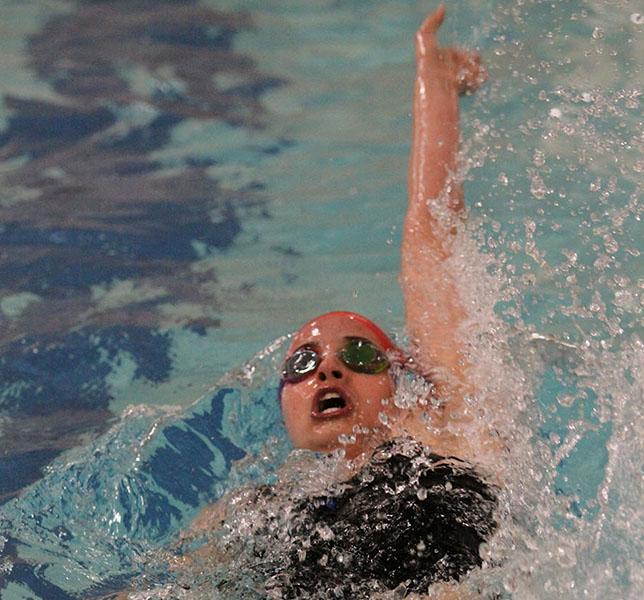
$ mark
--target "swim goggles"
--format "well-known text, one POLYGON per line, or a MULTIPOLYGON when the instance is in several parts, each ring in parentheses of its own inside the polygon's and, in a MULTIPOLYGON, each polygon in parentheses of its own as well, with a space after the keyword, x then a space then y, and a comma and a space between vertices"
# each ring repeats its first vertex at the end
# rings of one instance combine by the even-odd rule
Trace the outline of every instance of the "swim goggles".
MULTIPOLYGON (((390 365, 389 361, 383 352, 370 341, 363 338, 350 337, 344 347, 336 354, 342 363, 354 372, 369 374, 376 374, 381 373, 388 369, 390 365)), ((301 381, 317 370, 322 360, 320 353, 311 346, 303 346, 294 351, 285 361, 282 372, 282 381, 289 383, 293 383, 301 381)))

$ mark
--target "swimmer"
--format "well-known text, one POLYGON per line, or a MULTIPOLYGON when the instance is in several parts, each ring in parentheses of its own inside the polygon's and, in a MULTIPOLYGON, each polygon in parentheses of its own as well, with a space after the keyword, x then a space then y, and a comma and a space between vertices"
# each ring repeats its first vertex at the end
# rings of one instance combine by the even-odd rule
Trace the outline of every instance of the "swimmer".
POLYGON ((283 369, 280 401, 286 428, 295 446, 320 452, 343 451, 360 469, 343 485, 343 491, 302 503, 298 509, 306 516, 290 531, 292 538, 305 540, 306 556, 294 557, 280 575, 286 583, 279 588, 283 596, 297 598, 323 586, 346 598, 360 597, 361 580, 377 581, 385 591, 403 587, 406 593, 429 593, 442 598, 463 596, 451 585, 480 563, 479 546, 494 532, 495 491, 471 465, 490 465, 501 448, 497 436, 483 428, 472 435, 478 425, 465 409, 465 397, 475 392, 458 334, 465 314, 446 260, 464 210, 463 189, 457 175, 459 143, 459 96, 476 90, 486 78, 477 53, 439 46, 436 35, 446 13, 443 5, 426 19, 415 36, 416 72, 413 107, 413 135, 408 177, 409 202, 404 224, 401 283, 404 292, 406 329, 412 345, 409 355, 399 349, 379 327, 361 315, 345 312, 326 313, 307 322, 293 337, 283 369), (397 407, 393 400, 400 372, 410 369, 430 382, 427 399, 412 409, 397 407), (327 541, 315 533, 322 524, 334 535, 327 541), (338 556, 348 555, 349 567, 338 568, 338 556), (400 488, 396 495, 387 492, 388 486, 400 488))
POLYGON ((439 46, 436 35, 445 15, 442 4, 421 26, 416 34, 416 75, 413 105, 412 143, 408 177, 408 207, 405 219, 401 255, 401 281, 405 303, 405 321, 412 347, 408 355, 400 350, 378 326, 364 316, 346 312, 332 312, 314 318, 297 331, 289 347, 282 377, 281 406, 287 430, 296 447, 328 452, 338 448, 338 436, 352 436, 355 429, 368 428, 369 434, 357 434, 355 443, 345 446, 347 459, 371 452, 381 441, 373 432, 383 430, 378 416, 384 411, 388 420, 387 437, 396 437, 404 432, 440 453, 477 461, 497 449, 497 441, 483 432, 469 440, 454 435, 447 421, 454 421, 454 415, 463 413, 463 399, 475 391, 468 379, 468 365, 459 338, 459 329, 465 318, 453 277, 446 263, 458 225, 464 216, 463 188, 457 176, 459 143, 459 96, 474 92, 486 78, 477 53, 439 46), (416 412, 398 409, 390 400, 394 394, 391 366, 410 369, 427 377, 433 387, 433 409, 425 412, 432 425, 429 429, 416 412))
MULTIPOLYGON (((395 589, 405 594, 425 594, 442 599, 466 597, 457 584, 471 569, 482 564, 478 547, 495 532, 496 489, 477 470, 489 470, 501 447, 497 437, 468 414, 465 399, 476 391, 468 378, 468 365, 458 334, 465 317, 453 278, 446 263, 464 210, 463 191, 458 175, 459 129, 459 96, 476 91, 486 77, 477 53, 438 45, 437 33, 446 13, 442 5, 420 27, 415 37, 416 73, 413 107, 413 134, 408 177, 409 203, 404 224, 401 280, 405 301, 406 329, 412 344, 409 353, 399 349, 382 329, 362 315, 348 312, 328 312, 307 322, 294 334, 282 368, 279 398, 286 429, 295 447, 325 453, 341 451, 350 462, 342 485, 333 491, 295 501, 295 518, 282 532, 290 541, 277 565, 266 567, 268 560, 262 555, 267 594, 282 598, 322 597, 361 598, 395 589), (425 396, 412 408, 399 408, 394 401, 397 381, 410 371, 425 383, 425 396)), ((193 526, 197 531, 223 519, 222 506, 204 512, 193 526)), ((270 489, 252 492, 245 500, 250 505, 279 493, 270 489)), ((269 555, 280 543, 276 533, 269 555)), ((243 511, 242 503, 237 502, 235 512, 243 511)))
MULTIPOLYGON (((282 368, 279 399, 286 428, 295 447, 325 453, 341 451, 349 462, 342 484, 330 492, 296 500, 293 512, 297 517, 282 530, 288 534, 265 542, 275 550, 286 536, 290 544, 275 564, 263 556, 260 562, 268 597, 293 598, 333 597, 366 598, 395 589, 399 597, 466 598, 458 583, 474 568, 482 564, 478 547, 495 533, 496 487, 481 474, 490 470, 502 446, 493 432, 485 431, 467 411, 466 398, 477 390, 468 378, 468 363, 458 335, 466 315, 446 261, 464 213, 463 189, 458 176, 459 130, 459 96, 476 91, 486 77, 477 53, 438 45, 437 34, 446 13, 442 5, 420 26, 415 39, 416 73, 413 103, 413 132, 408 178, 409 203, 405 219, 401 256, 401 282, 404 294, 406 328, 412 345, 408 353, 399 348, 382 329, 365 317, 351 312, 330 312, 311 319, 294 334, 282 368), (397 383, 409 371, 425 383, 425 394, 413 408, 399 408, 394 401, 397 383)), ((228 517, 224 501, 204 510, 192 525, 193 533, 218 526, 228 517)), ((207 545, 182 560, 206 564, 227 559, 214 545, 207 545)), ((269 487, 247 493, 246 505, 279 493, 269 487)), ((243 511, 243 501, 236 499, 234 512, 243 511)))

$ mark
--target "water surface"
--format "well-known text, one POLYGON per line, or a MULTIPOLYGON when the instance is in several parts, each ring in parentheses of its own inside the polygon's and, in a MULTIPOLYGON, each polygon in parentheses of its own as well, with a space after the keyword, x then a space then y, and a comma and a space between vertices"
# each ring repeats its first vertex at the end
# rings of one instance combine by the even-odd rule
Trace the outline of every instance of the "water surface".
MULTIPOLYGON (((135 573, 151 571, 146 553, 167 546, 201 508, 231 484, 230 468, 240 457, 261 455, 269 440, 279 440, 275 454, 233 478, 266 478, 286 453, 270 372, 280 353, 272 351, 245 370, 244 361, 313 314, 336 308, 362 311, 397 333, 403 324, 397 276, 410 122, 414 31, 431 5, 392 0, 309 3, 292 0, 218 2, 66 1, 3 2, 0 125, 0 372, 0 496, 3 500, 3 598, 65 598, 119 588, 135 573), (215 385, 231 368, 243 374, 215 385)), ((491 72, 487 88, 462 103, 471 240, 453 263, 475 315, 478 376, 487 392, 501 391, 516 439, 517 456, 507 500, 518 517, 491 552, 515 557, 485 580, 515 598, 635 596, 641 581, 641 487, 641 220, 637 202, 641 177, 641 94, 642 18, 634 2, 452 2, 442 39, 480 49, 491 72)))

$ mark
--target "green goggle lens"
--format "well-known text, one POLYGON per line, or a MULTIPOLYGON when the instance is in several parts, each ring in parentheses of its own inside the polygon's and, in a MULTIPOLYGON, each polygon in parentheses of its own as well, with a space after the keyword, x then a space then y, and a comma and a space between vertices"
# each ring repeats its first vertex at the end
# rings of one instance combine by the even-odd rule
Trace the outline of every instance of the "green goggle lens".
POLYGON ((360 373, 375 374, 383 372, 389 367, 389 362, 385 355, 374 345, 367 340, 356 338, 350 340, 341 350, 339 356, 343 363, 352 370, 360 373))

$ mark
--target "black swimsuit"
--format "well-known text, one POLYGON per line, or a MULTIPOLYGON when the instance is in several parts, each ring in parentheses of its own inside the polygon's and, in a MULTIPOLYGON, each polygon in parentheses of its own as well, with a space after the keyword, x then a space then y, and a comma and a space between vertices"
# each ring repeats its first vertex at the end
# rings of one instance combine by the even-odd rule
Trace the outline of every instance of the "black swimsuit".
POLYGON ((282 565, 272 572, 267 586, 282 598, 368 598, 372 592, 400 588, 400 592, 425 592, 432 583, 459 579, 482 562, 479 553, 479 545, 488 539, 496 527, 494 512, 497 502, 494 488, 482 480, 468 464, 458 459, 438 456, 412 440, 404 439, 386 443, 377 450, 361 472, 329 494, 308 499, 297 504, 288 528, 289 552, 282 565))

